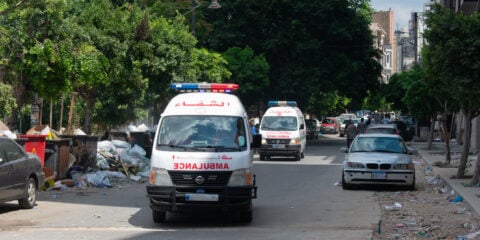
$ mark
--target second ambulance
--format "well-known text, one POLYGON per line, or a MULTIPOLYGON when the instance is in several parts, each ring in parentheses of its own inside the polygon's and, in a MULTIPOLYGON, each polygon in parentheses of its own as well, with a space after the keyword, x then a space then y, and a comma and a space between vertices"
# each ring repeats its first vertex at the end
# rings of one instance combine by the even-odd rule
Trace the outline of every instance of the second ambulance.
POLYGON ((268 104, 269 107, 262 118, 260 126, 260 133, 262 136, 262 147, 257 150, 261 160, 270 159, 271 156, 293 156, 298 162, 303 158, 306 147, 306 126, 304 116, 295 101, 269 101, 268 104))

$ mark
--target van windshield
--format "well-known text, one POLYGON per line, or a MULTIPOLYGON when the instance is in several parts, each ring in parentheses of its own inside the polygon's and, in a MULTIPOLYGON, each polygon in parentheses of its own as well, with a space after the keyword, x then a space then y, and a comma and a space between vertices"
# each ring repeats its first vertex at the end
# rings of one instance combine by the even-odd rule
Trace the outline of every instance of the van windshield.
POLYGON ((261 123, 260 129, 264 131, 294 131, 298 129, 297 118, 293 116, 264 116, 261 123))
POLYGON ((157 142, 157 146, 163 150, 179 151, 177 149, 199 151, 240 151, 246 149, 246 139, 245 122, 241 117, 227 116, 193 116, 187 115, 185 116, 168 116, 163 118, 160 124, 157 142))

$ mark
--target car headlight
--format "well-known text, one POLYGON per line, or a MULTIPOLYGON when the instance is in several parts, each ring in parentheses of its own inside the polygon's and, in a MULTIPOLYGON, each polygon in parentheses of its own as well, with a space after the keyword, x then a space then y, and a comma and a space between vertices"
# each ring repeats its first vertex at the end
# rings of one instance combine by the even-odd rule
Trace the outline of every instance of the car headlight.
POLYGON ((298 144, 296 145, 301 144, 301 142, 300 138, 295 138, 290 140, 290 144, 298 144))
POLYGON ((150 173, 149 183, 153 185, 166 186, 173 186, 173 184, 167 170, 165 169, 155 168, 151 168, 150 173))
POLYGON ((407 164, 397 164, 393 165, 393 169, 400 170, 410 170, 414 169, 414 165, 413 163, 409 163, 407 164))
POLYGON ((244 186, 251 185, 253 184, 252 173, 250 169, 240 169, 233 171, 229 181, 227 185, 230 186, 244 186))
POLYGON ((347 162, 347 167, 352 168, 365 168, 364 164, 363 163, 355 162, 347 162))

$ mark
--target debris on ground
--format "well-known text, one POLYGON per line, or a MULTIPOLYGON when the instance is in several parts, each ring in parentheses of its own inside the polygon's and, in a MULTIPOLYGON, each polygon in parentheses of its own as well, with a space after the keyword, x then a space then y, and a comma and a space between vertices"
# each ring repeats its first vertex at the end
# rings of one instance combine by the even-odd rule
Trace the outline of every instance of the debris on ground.
POLYGON ((417 178, 416 191, 379 191, 374 194, 381 207, 381 220, 374 227, 372 239, 480 239, 480 217, 472 210, 467 205, 463 200, 462 196, 454 191, 441 179, 433 174, 425 163, 420 161, 415 162, 417 178))

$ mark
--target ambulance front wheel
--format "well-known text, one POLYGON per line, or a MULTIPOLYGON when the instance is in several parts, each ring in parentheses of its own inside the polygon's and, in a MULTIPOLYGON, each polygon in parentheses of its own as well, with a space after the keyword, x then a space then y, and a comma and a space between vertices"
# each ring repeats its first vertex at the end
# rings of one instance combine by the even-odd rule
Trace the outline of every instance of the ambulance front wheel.
POLYGON ((295 158, 296 161, 300 161, 302 157, 302 155, 301 151, 300 151, 296 153, 295 158))
POLYGON ((162 211, 152 210, 153 221, 156 223, 165 223, 166 221, 166 211, 162 211))
POLYGON ((245 210, 239 212, 239 221, 243 223, 250 223, 253 219, 253 210, 252 203, 250 200, 249 207, 247 209, 243 209, 245 210))

